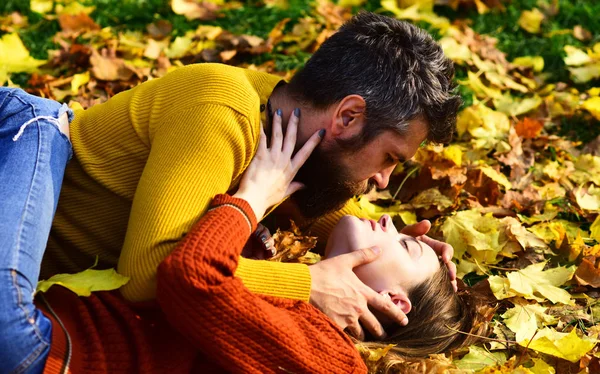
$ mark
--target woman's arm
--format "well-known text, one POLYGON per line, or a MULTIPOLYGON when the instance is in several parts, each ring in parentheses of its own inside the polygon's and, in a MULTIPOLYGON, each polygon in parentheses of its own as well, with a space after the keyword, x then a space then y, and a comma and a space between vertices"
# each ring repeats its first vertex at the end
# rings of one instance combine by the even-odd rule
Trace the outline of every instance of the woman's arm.
POLYGON ((201 351, 228 371, 243 373, 291 372, 296 373, 343 373, 366 372, 366 368, 349 338, 324 315, 307 303, 252 294, 234 274, 240 254, 244 244, 256 227, 256 219, 252 210, 246 201, 225 195, 217 195, 208 211, 158 268, 157 298, 168 320, 201 351))

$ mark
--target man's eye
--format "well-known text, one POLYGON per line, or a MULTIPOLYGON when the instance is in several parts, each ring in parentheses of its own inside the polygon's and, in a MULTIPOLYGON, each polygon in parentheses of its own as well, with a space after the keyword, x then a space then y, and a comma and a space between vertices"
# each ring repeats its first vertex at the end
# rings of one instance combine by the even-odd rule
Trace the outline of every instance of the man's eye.
POLYGON ((390 164, 396 163, 399 161, 395 159, 390 155, 389 156, 388 154, 387 159, 390 164))

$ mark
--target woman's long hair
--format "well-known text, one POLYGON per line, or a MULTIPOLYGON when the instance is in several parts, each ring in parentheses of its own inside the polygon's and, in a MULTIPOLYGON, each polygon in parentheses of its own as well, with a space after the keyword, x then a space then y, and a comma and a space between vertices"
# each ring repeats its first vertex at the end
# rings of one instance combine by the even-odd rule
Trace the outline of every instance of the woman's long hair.
POLYGON ((466 290, 455 292, 450 282, 447 268, 443 263, 439 270, 431 278, 410 290, 408 295, 413 307, 408 315, 409 324, 403 327, 397 324, 386 327, 387 337, 384 341, 356 342, 357 347, 363 356, 370 372, 384 373, 395 372, 394 367, 408 360, 416 358, 424 358, 431 354, 446 352, 472 343, 487 331, 487 325, 477 313, 476 301, 473 295, 466 290), (368 350, 378 349, 385 349, 391 344, 395 344, 384 357, 375 362, 368 360, 368 350))

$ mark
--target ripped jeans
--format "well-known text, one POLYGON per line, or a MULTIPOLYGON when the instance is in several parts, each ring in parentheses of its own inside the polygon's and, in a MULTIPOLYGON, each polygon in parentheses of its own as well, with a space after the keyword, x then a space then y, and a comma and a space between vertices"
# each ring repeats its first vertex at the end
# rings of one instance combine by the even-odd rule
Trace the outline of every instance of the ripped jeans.
POLYGON ((65 168, 72 155, 72 148, 69 139, 59 129, 59 117, 66 112, 70 123, 74 115, 66 105, 27 94, 23 90, 0 87, 0 373, 42 373, 50 348, 52 329, 51 323, 34 305, 33 298, 40 271, 40 266, 56 208, 65 168))

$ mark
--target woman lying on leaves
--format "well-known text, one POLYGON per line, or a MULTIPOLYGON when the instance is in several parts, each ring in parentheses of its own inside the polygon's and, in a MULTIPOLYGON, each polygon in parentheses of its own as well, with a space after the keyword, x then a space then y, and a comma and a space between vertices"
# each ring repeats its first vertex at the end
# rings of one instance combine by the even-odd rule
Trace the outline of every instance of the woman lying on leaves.
MULTIPOLYGON (((61 287, 54 287, 44 294, 38 295, 34 310, 22 310, 30 316, 43 312, 48 318, 52 326, 16 325, 15 352, 2 352, 3 357, 23 350, 22 345, 35 340, 44 344, 31 347, 33 353, 21 361, 20 373, 203 373, 211 372, 266 373, 365 373, 367 368, 355 346, 356 341, 343 332, 323 313, 306 302, 252 294, 235 275, 239 256, 267 209, 302 187, 292 178, 319 142, 322 134, 316 132, 292 158, 298 119, 293 115, 283 135, 280 116, 275 116, 272 142, 268 148, 265 133, 261 134, 259 150, 246 172, 235 196, 216 195, 208 211, 158 268, 157 300, 161 308, 151 305, 132 305, 125 302, 117 292, 97 292, 88 297, 80 297, 61 287)), ((380 251, 382 256, 354 270, 365 284, 394 301, 411 319, 406 327, 391 323, 382 315, 377 317, 386 328, 387 336, 383 341, 362 343, 371 348, 395 345, 385 358, 389 362, 396 358, 423 356, 455 348, 467 342, 476 320, 474 306, 467 293, 455 293, 446 268, 427 244, 398 233, 387 215, 376 222, 346 216, 337 225, 327 244, 326 258, 352 253, 348 260, 357 262, 380 251)), ((4 168, 14 162, 18 166, 18 141, 31 142, 40 153, 37 176, 46 182, 38 184, 38 197, 50 199, 60 184, 65 164, 71 153, 68 135, 67 109, 45 108, 46 102, 36 98, 38 124, 35 131, 19 132, 21 139, 5 140, 4 168)), ((30 185, 16 179, 10 181, 14 194, 30 185)), ((15 109, 14 122, 27 123, 23 113, 15 109)), ((7 253, 12 257, 23 260, 22 256, 7 253)), ((12 369, 0 367, 2 374, 12 369)), ((24 295, 14 294, 18 301, 24 295)))

